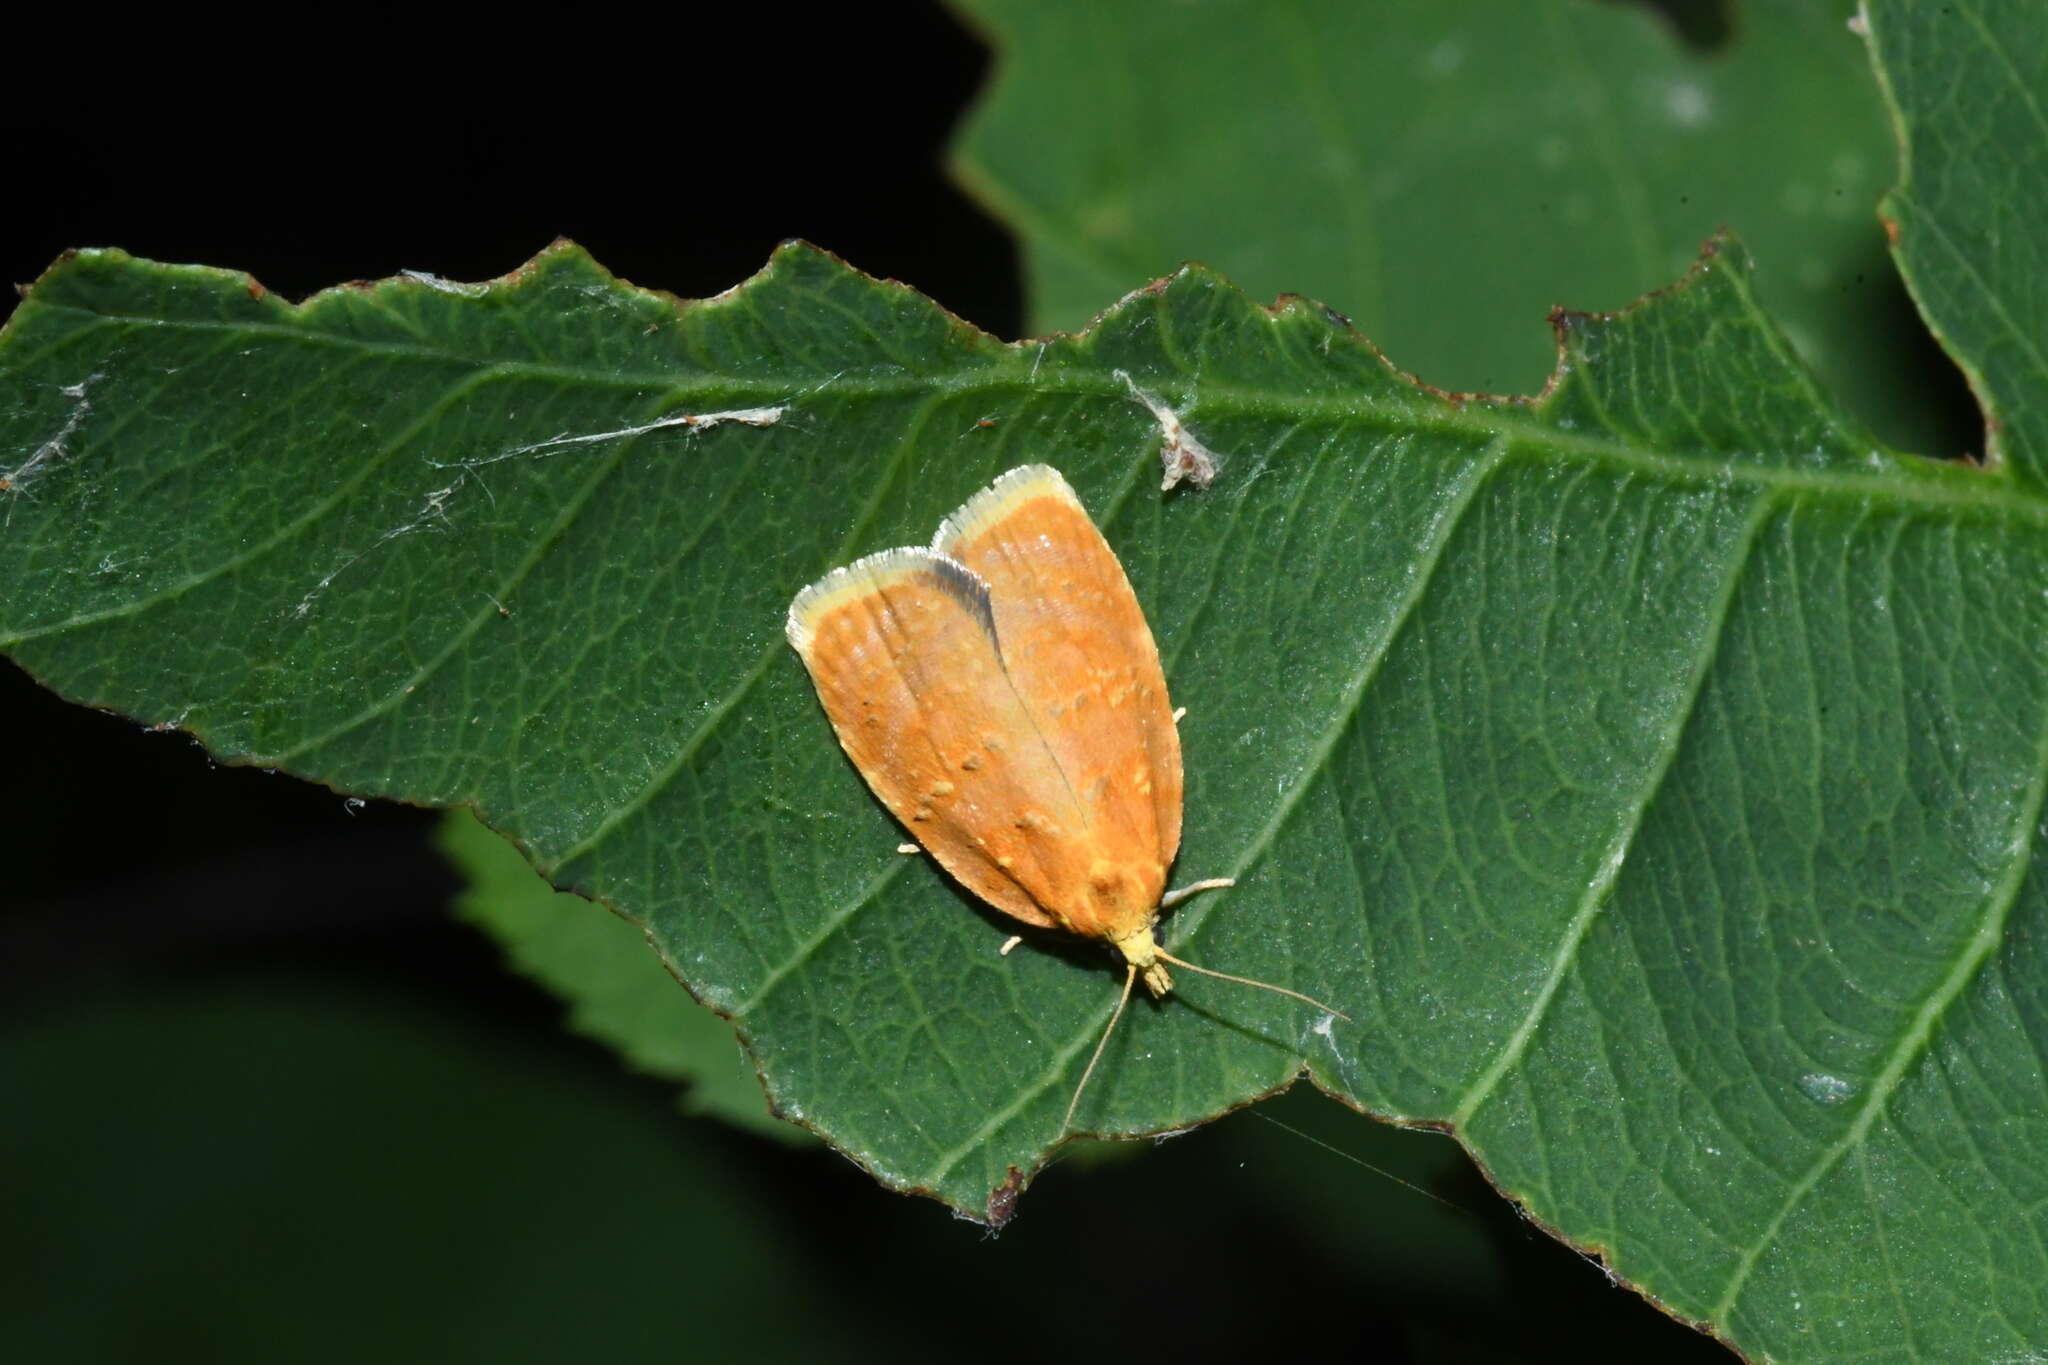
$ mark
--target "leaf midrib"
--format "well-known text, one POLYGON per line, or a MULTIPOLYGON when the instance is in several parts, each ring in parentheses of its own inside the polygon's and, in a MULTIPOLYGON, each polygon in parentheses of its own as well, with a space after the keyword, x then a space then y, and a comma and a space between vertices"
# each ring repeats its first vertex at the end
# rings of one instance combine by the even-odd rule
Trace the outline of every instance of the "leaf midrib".
MULTIPOLYGON (((1329 421, 1401 434, 1434 434, 1465 440, 1514 437, 1518 446, 1638 474, 1674 486, 1752 486, 1867 507, 1881 502, 1895 508, 1973 513, 2048 530, 2048 488, 2037 489, 2006 476, 2005 469, 1960 468, 1922 457, 1872 450, 1891 465, 1883 470, 1813 470, 1652 451, 1617 440, 1559 431, 1536 420, 1538 400, 1502 399, 1469 405, 1418 405, 1391 412, 1356 398, 1343 399, 1202 382, 1199 401, 1182 409, 1191 426, 1216 417, 1329 421)), ((393 353, 479 365, 453 392, 505 377, 544 377, 635 392, 653 413, 668 413, 697 398, 731 401, 791 399, 795 383, 711 378, 692 383, 674 375, 621 375, 464 357, 452 352, 393 347, 393 353)), ((993 374, 984 364, 956 376, 836 377, 829 382, 835 396, 873 399, 921 395, 927 399, 1013 392, 1027 397, 1055 393, 1127 403, 1128 396, 1115 381, 1061 365, 1040 380, 993 374)), ((191 591, 275 548, 337 506, 346 486, 308 513, 232 557, 125 602, 0 637, 0 649, 134 615, 191 591)), ((339 344, 376 345, 298 329, 270 326, 272 334, 339 344)), ((1428 394, 1419 387, 1390 401, 1414 403, 1428 394)), ((1036 342, 1017 342, 1005 348, 1005 357, 1016 357, 1036 342)), ((376 465, 393 455, 401 438, 389 443, 376 465)), ((221 329, 228 324, 166 323, 221 329)), ((1355 334, 1345 333, 1352 344, 1370 345, 1355 334)), ((95 320, 113 317, 71 309, 95 320)))
MULTIPOLYGON (((2017 484, 1996 471, 1885 450, 1872 440, 1872 453, 1892 466, 1882 471, 1801 469, 1747 462, 1707 452, 1669 455, 1622 441, 1557 430, 1536 420, 1545 395, 1461 395, 1457 402, 1395 367, 1362 333, 1332 325, 1333 334, 1368 353, 1390 379, 1408 387, 1383 394, 1383 404, 1361 402, 1359 397, 1278 391, 1170 374, 1156 379, 1166 390, 1196 388, 1199 397, 1180 406, 1180 415, 1191 423, 1205 416, 1363 421, 1377 417, 1404 431, 1486 437, 1509 432, 1530 443, 1630 467, 1662 470, 1670 479, 1771 484, 1862 498, 1890 492, 1904 501, 1983 505, 2048 523, 2048 493, 2017 484)), ((923 393, 957 395, 1014 390, 1027 394, 1052 392, 1131 402, 1122 381, 1065 363, 1026 379, 989 373, 1056 339, 1076 346, 1075 359, 1085 358, 1098 336, 1037 338, 997 344, 997 360, 974 360, 949 374, 915 374, 898 366, 883 374, 832 374, 820 385, 821 365, 767 379, 582 367, 490 357, 449 349, 342 336, 317 328, 319 296, 295 307, 307 313, 306 325, 224 322, 96 312, 68 304, 26 303, 5 331, 11 332, 31 309, 144 328, 216 331, 305 342, 477 368, 494 377, 542 378, 566 384, 658 394, 673 401, 714 396, 717 401, 791 399, 799 392, 831 391, 835 397, 884 398, 923 393)), ((1772 346, 1820 411, 1839 420, 1835 406, 1781 345, 1772 346)), ((736 292, 676 309, 680 322, 706 306, 736 307, 769 280, 759 275, 736 292)), ((1253 306, 1273 326, 1286 322, 1295 305, 1253 306)), ((1757 312, 1746 281, 1740 292, 1749 313, 1757 312)), ((1166 279, 1178 280, 1198 273, 1185 268, 1166 279)))

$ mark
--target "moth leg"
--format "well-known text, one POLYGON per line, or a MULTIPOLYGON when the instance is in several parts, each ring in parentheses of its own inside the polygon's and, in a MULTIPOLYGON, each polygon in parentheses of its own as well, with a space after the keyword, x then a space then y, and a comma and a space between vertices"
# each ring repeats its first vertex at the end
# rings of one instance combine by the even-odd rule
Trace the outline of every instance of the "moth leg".
POLYGON ((897 844, 896 852, 905 855, 919 855, 923 850, 921 845, 914 843, 906 842, 897 844))
POLYGON ((1005 941, 999 950, 999 955, 1007 956, 1012 950, 1022 942, 1022 935, 1013 935, 1005 941))
POLYGON ((1161 909, 1168 909, 1203 891, 1228 888, 1235 885, 1235 878, 1217 878, 1199 881, 1178 889, 1167 892, 1162 896, 1159 904, 1161 909))

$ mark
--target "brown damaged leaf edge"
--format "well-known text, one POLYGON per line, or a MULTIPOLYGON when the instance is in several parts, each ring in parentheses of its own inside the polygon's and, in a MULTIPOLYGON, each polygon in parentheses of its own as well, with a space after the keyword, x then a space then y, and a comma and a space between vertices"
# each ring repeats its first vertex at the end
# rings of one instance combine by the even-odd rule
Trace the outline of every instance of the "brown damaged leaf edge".
POLYGON ((992 1230, 1000 1230, 1014 1214, 1015 1205, 1025 1183, 1025 1173, 1018 1167, 1013 1165, 1008 1168, 1007 1179, 989 1194, 986 1206, 985 1224, 992 1230))
MULTIPOLYGON (((525 287, 540 268, 561 256, 572 256, 619 288, 666 302, 681 316, 702 304, 725 300, 764 282, 780 261, 795 254, 818 257, 877 287, 913 297, 947 317, 950 338, 984 345, 1001 344, 994 336, 901 281, 867 273, 830 250, 798 237, 782 240, 759 270, 726 290, 699 298, 683 298, 665 290, 641 285, 610 271, 570 238, 560 236, 517 266, 484 281, 453 281, 422 273, 402 273, 378 279, 357 279, 325 286, 295 301, 278 294, 248 272, 198 264, 156 262, 115 247, 65 249, 32 282, 14 287, 25 300, 49 277, 87 254, 112 260, 200 273, 236 282, 253 299, 274 298, 294 315, 318 309, 326 296, 383 290, 438 289, 455 283, 469 296, 525 287)), ((1171 276, 1147 287, 1163 288, 1171 276)), ((12 320, 0 325, 0 336, 4 336, 12 320)), ((1037 344, 1035 339, 1013 345, 1037 344)))
MULTIPOLYGON (((1509 405, 1533 408, 1540 406, 1568 376, 1571 333, 1590 322, 1613 322, 1667 295, 1692 287, 1717 259, 1732 235, 1724 225, 1703 241, 1692 264, 1677 280, 1646 292, 1614 310, 1578 310, 1559 305, 1546 316, 1554 332, 1556 359, 1543 387, 1534 394, 1505 394, 1482 391, 1460 391, 1440 387, 1401 367, 1359 330, 1349 316, 1308 296, 1290 292, 1279 294, 1271 305, 1252 305, 1276 317, 1297 311, 1313 311, 1378 360, 1383 367, 1415 389, 1439 399, 1460 411, 1470 405, 1509 405)), ((1227 276, 1197 261, 1185 261, 1178 270, 1132 290, 1094 316, 1086 326, 1074 332, 1057 332, 1012 343, 1020 347, 1083 338, 1106 318, 1139 299, 1163 294, 1176 280, 1190 273, 1202 273, 1228 286, 1227 276)))
MULTIPOLYGON (((1982 452, 1964 452, 1961 459, 1979 468, 1995 471, 2005 468, 2004 435, 2006 425, 1977 366, 1957 352, 1923 307, 1911 277, 1906 273, 1902 250, 1903 225, 1888 209, 1888 204, 1881 204, 1877 216, 1887 239, 1887 248, 1925 327, 1964 380, 1983 425, 1984 439, 1982 452)), ((1894 128, 1898 141, 1901 167, 1907 166, 1905 131, 1895 117, 1894 128)), ((1905 183, 1903 178, 1888 196, 1902 194, 1905 183)))
POLYGON ((1491 1188, 1513 1207, 1520 1218, 1597 1267, 1612 1286, 1629 1290, 1662 1314, 1722 1344, 1743 1361, 1751 1360, 1710 1322, 1688 1316, 1669 1306, 1648 1290, 1620 1275, 1612 1266, 1607 1246, 1597 1241, 1577 1241, 1532 1212, 1524 1200, 1501 1184, 1483 1159, 1461 1140, 1455 1125, 1444 1122, 1389 1119, 1328 1090, 1309 1078, 1323 1094, 1367 1117, 1399 1127, 1437 1132, 1456 1140, 1469 1161, 1491 1188))
POLYGON ((1694 261, 1678 279, 1666 285, 1647 291, 1631 302, 1613 310, 1577 310, 1561 305, 1552 308, 1547 318, 1553 330, 1558 354, 1556 364, 1541 390, 1533 396, 1516 396, 1490 400, 1538 406, 1550 397, 1567 375, 1573 335, 1591 323, 1611 323, 1648 306, 1658 299, 1681 292, 1693 286, 1714 264, 1731 238, 1731 231, 1724 225, 1702 242, 1694 261))
MULTIPOLYGON (((72 262, 87 250, 83 248, 67 248, 59 253, 45 269, 32 281, 26 283, 16 282, 13 286, 18 298, 25 300, 29 298, 36 287, 42 283, 44 279, 72 262)), ((0 324, 0 336, 5 334, 6 326, 0 324)))

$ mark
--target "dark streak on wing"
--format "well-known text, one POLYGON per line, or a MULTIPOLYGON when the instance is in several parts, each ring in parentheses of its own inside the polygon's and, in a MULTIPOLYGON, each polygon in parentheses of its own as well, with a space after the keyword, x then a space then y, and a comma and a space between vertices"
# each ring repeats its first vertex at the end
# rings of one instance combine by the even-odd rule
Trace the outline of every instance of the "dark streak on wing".
POLYGON ((970 614, 985 632, 1000 661, 1002 657, 1001 644, 996 632, 989 587, 980 576, 956 560, 940 554, 926 551, 921 553, 935 585, 970 614))

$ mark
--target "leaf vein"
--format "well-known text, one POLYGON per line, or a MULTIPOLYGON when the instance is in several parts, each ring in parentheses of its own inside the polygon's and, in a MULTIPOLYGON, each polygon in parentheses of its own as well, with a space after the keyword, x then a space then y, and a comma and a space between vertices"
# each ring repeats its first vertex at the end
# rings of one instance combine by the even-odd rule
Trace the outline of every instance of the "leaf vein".
POLYGON ((545 533, 534 537, 532 547, 502 580, 498 581, 465 623, 451 635, 433 657, 416 669, 404 682, 373 703, 318 734, 310 737, 275 756, 281 764, 313 751, 388 713, 435 673, 467 643, 486 622, 497 617, 502 599, 515 595, 513 589, 539 566, 563 530, 571 524, 639 442, 635 436, 615 442, 574 495, 565 500, 545 533))
POLYGON ((1452 1112, 1452 1123, 1459 1128, 1467 1126, 1507 1072, 1518 1063, 1545 1017, 1593 922, 1612 891, 1653 800, 1662 791, 1692 723, 1732 612, 1734 596, 1775 501, 1767 496, 1753 500, 1748 518, 1723 569, 1724 581, 1707 631, 1693 660, 1692 673, 1681 705, 1674 706, 1655 764, 1607 850, 1597 874, 1560 937, 1551 966, 1520 1023, 1452 1112))
MULTIPOLYGON (((748 670, 709 711, 671 757, 637 791, 613 808, 586 836, 563 853, 558 861, 563 866, 591 851, 628 818, 646 807, 689 763, 699 749, 754 688, 786 645, 779 629, 748 670)), ((869 531, 879 511, 885 490, 891 487, 914 447, 916 431, 939 400, 935 395, 919 405, 906 422, 906 430, 870 496, 831 555, 831 564, 846 562, 852 548, 869 531)), ((817 570, 822 574, 830 565, 817 570)))
MULTIPOLYGON (((1369 647, 1338 705, 1336 717, 1305 759, 1300 775, 1277 804, 1271 819, 1250 841, 1229 874, 1241 882, 1272 845, 1317 777, 1322 775, 1344 734, 1352 727, 1365 694, 1397 638, 1414 615, 1434 580, 1448 545, 1483 486, 1504 461, 1511 447, 1508 436, 1501 436, 1490 442, 1464 472, 1439 510, 1427 542, 1420 549, 1417 568, 1380 638, 1369 647)), ((1186 927, 1179 941, 1191 942, 1210 914, 1198 904, 1176 915, 1175 922, 1186 927)))
POLYGON ((1737 1262, 1736 1268, 1710 1311, 1711 1318, 1723 1319, 1731 1312, 1764 1252, 1773 1244, 1787 1220, 1813 1190, 1850 1154, 1861 1150, 1884 1105, 1899 1091, 1907 1071, 1932 1045, 1935 1029, 2003 940, 2005 925, 2026 883, 2048 787, 2048 710, 2044 710, 2036 738, 2034 771, 2010 845, 2011 856, 2008 870, 1986 899, 1978 930, 1963 944, 1950 969, 1921 1002, 1871 1084, 1863 1105, 1839 1138, 1825 1147, 1788 1191, 1784 1200, 1737 1262))

